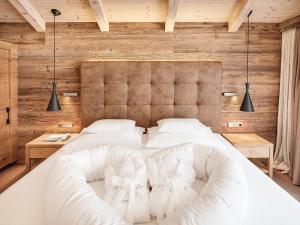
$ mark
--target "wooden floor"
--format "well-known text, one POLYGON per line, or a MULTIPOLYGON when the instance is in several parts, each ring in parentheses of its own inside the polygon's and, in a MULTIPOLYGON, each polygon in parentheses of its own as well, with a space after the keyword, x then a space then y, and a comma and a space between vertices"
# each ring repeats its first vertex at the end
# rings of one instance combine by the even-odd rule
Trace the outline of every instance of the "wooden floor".
MULTIPOLYGON (((274 169, 273 172, 273 180, 284 189, 291 195, 300 202, 300 186, 297 186, 293 185, 291 180, 289 176, 285 174, 283 174, 279 171, 274 169)), ((256 159, 252 159, 249 161, 251 161, 262 170, 265 172, 268 172, 268 168, 265 160, 256 159)))
POLYGON ((291 180, 289 176, 281 173, 278 171, 274 170, 274 173, 273 180, 278 184, 284 189, 288 192, 296 199, 300 202, 300 186, 297 186, 293 185, 291 180))
POLYGON ((11 185, 13 184, 19 179, 25 175, 26 171, 26 166, 24 165, 11 165, 9 166, 4 168, 0 170, 0 193, 2 192, 11 185))

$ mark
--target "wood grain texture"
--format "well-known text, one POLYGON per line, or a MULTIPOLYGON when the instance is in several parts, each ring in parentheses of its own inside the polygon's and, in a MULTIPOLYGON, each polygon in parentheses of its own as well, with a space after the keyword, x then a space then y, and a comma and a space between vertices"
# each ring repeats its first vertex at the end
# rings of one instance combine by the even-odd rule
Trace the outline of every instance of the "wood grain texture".
POLYGON ((25 162, 27 170, 28 171, 29 171, 41 162, 43 161, 39 159, 45 159, 51 155, 66 144, 75 139, 78 135, 78 133, 70 133, 71 137, 65 141, 50 142, 45 140, 52 134, 46 133, 27 143, 26 146, 25 153, 26 151, 25 162))
POLYGON ((299 28, 300 26, 300 15, 298 16, 297 16, 285 21, 280 24, 281 30, 282 32, 293 28, 299 28))
POLYGON ((179 0, 168 0, 168 9, 167 16, 165 24, 165 31, 168 32, 173 32, 176 19, 177 11, 179 3, 179 0))
POLYGON ((253 8, 255 0, 241 0, 237 2, 234 9, 231 14, 228 25, 228 31, 231 32, 236 32, 240 27, 246 20, 247 16, 249 13, 253 8))
MULTIPOLYGON (((167 16, 168 6, 168 0, 101 0, 105 5, 109 22, 165 22, 167 16)), ((228 22, 236 5, 239 6, 241 2, 246 0, 180 0, 178 6, 176 22, 228 22)), ((58 7, 63 14, 57 18, 57 22, 95 22, 96 19, 89 4, 89 0, 29 0, 46 22, 53 22, 53 17, 49 11, 53 8, 58 7)), ((268 23, 279 23, 296 16, 299 15, 300 9, 299 0, 248 0, 258 2, 251 9, 256 13, 251 17, 253 22, 268 23)), ((26 20, 9 4, 8 0, 0 0, 0 22, 23 22, 26 20)))
POLYGON ((243 134, 235 134, 225 133, 227 134, 222 134, 225 138, 241 152, 245 157, 250 158, 258 159, 267 158, 268 160, 268 172, 270 177, 272 178, 273 176, 273 150, 274 152, 273 144, 258 135, 253 133, 243 134))
POLYGON ((16 161, 17 143, 17 114, 18 110, 17 103, 18 88, 17 67, 17 46, 9 43, 0 41, 0 144, 0 169, 5 166, 15 161, 16 161), (7 113, 7 109, 9 110, 7 113))
POLYGON ((89 0, 89 5, 90 3, 91 8, 96 19, 97 23, 99 27, 102 32, 108 32, 109 30, 109 22, 108 18, 104 4, 102 0, 89 0))
POLYGON ((143 60, 206 61, 218 61, 222 62, 223 81, 221 92, 234 91, 241 95, 233 98, 222 97, 222 132, 246 132, 258 134, 274 143, 276 132, 279 85, 281 42, 280 28, 274 24, 251 24, 249 77, 251 85, 250 90, 251 97, 256 111, 255 113, 244 113, 238 111, 244 92, 244 84, 246 80, 246 27, 242 26, 236 33, 229 33, 225 23, 206 24, 198 23, 176 23, 174 33, 165 33, 163 23, 110 23, 110 33, 100 32, 96 23, 57 23, 57 78, 59 97, 63 111, 56 113, 46 111, 51 92, 51 82, 53 78, 52 64, 53 24, 48 24, 46 33, 42 35, 26 24, 2 24, 0 26, 0 39, 5 40, 19 44, 19 130, 19 147, 18 156, 20 160, 24 160, 24 145, 34 138, 45 132, 55 132, 59 131, 76 132, 80 131, 80 97, 62 97, 63 91, 80 91, 80 65, 82 60, 143 60), (58 128, 58 123, 62 121, 73 121, 75 127, 68 129, 58 128), (241 121, 244 126, 240 128, 227 128, 227 121, 241 121))
POLYGON ((33 6, 29 0, 8 0, 21 15, 34 27, 37 32, 44 32, 46 28, 45 22, 44 20, 39 13, 33 6))
POLYGON ((26 173, 26 166, 24 165, 18 165, 12 164, 0 170, 0 194, 17 181, 23 177, 26 173))

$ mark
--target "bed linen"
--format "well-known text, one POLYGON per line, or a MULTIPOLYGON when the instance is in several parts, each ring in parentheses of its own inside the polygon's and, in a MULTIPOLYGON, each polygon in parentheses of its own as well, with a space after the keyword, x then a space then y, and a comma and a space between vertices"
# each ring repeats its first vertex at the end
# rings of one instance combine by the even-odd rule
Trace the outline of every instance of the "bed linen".
POLYGON ((152 127, 148 129, 148 133, 146 142, 145 142, 144 146, 152 148, 165 148, 177 145, 184 143, 192 142, 201 144, 205 145, 209 145, 208 146, 212 144, 211 140, 212 140, 214 134, 213 133, 209 127, 204 127, 200 132, 184 133, 169 133, 159 132, 159 131, 158 127, 152 127))
POLYGON ((149 200, 149 191, 147 185, 147 181, 148 181, 146 165, 141 153, 141 151, 129 148, 125 148, 122 146, 110 146, 108 149, 108 155, 106 161, 106 168, 104 169, 105 191, 104 196, 99 196, 111 205, 129 224, 138 223, 145 223, 150 221, 149 200))
MULTIPOLYGON (((243 225, 281 225, 285 224, 292 225, 299 225, 300 221, 299 217, 300 213, 300 204, 291 196, 257 168, 241 154, 219 134, 215 134, 210 137, 210 143, 215 146, 223 149, 241 162, 246 175, 249 193, 249 199, 248 208, 243 225)), ((62 148, 37 167, 0 195, 0 225, 46 225, 43 203, 44 193, 48 175, 51 167, 59 155, 72 152, 82 148, 93 147, 93 141, 91 138, 88 143, 82 140, 81 136, 62 148)), ((144 156, 148 155, 160 150, 156 149, 142 148, 139 150, 144 151, 144 156)), ((203 142, 207 143, 207 137, 203 142)), ((154 222, 149 223, 154 225, 154 222)))
POLYGON ((108 204, 96 195, 90 186, 86 181, 92 182, 94 180, 102 177, 101 171, 103 171, 104 163, 97 163, 98 160, 104 161, 108 151, 107 146, 104 145, 99 148, 86 149, 67 155, 62 156, 58 158, 50 172, 48 177, 44 195, 44 211, 47 224, 58 225, 72 224, 73 225, 99 224, 106 225, 128 225, 120 215, 108 204))
POLYGON ((148 158, 146 160, 148 171, 149 183, 152 188, 149 196, 150 202, 150 211, 152 216, 156 216, 158 222, 164 220, 164 217, 171 217, 174 212, 179 208, 183 206, 197 197, 199 194, 192 189, 192 185, 196 179, 196 172, 193 167, 194 165, 194 152, 192 144, 188 143, 164 149, 162 151, 155 153, 148 158))
POLYGON ((206 126, 197 119, 193 118, 166 118, 168 119, 164 119, 157 121, 158 126, 158 130, 159 132, 174 133, 185 133, 198 132, 206 128, 208 126, 206 126))
POLYGON ((102 119, 100 120, 94 121, 94 122, 84 129, 89 132, 92 133, 118 133, 123 131, 127 131, 131 130, 135 128, 136 121, 127 119, 102 119))
POLYGON ((141 151, 126 147, 115 145, 110 146, 106 145, 84 149, 70 154, 60 156, 56 161, 48 176, 44 200, 44 206, 47 223, 50 225, 85 225, 92 224, 115 225, 126 225, 136 222, 150 222, 150 215, 148 201, 147 176, 146 165, 141 155, 141 151), (97 196, 89 184, 100 179, 105 179, 105 187, 106 191, 104 196, 97 196))
POLYGON ((217 225, 241 225, 244 217, 247 206, 248 193, 246 179, 240 164, 234 157, 224 152, 208 146, 188 143, 167 148, 155 153, 144 159, 143 151, 128 147, 113 145, 102 145, 77 151, 70 154, 59 156, 49 174, 45 191, 44 206, 48 225, 94 225, 99 224, 108 225, 119 224, 148 223, 150 219, 150 211, 152 217, 156 217, 158 224, 163 225, 217 225), (88 183, 105 179, 105 195, 97 196, 88 183), (206 183, 199 193, 192 189, 192 185, 196 179, 202 179, 206 183), (149 195, 147 186, 148 178, 152 190, 149 195))

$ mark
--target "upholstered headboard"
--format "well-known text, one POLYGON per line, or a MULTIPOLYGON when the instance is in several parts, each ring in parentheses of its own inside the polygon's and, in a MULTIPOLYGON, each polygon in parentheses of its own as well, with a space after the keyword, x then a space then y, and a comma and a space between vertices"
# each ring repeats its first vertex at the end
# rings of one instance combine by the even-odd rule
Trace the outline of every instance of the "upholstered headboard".
POLYGON ((108 118, 127 118, 135 120, 139 126, 148 127, 155 125, 157 121, 163 118, 170 118, 191 117, 199 119, 216 131, 220 127, 221 98, 222 66, 220 62, 202 62, 192 61, 188 62, 176 61, 83 61, 81 67, 81 117, 82 127, 86 126, 97 119, 108 118))

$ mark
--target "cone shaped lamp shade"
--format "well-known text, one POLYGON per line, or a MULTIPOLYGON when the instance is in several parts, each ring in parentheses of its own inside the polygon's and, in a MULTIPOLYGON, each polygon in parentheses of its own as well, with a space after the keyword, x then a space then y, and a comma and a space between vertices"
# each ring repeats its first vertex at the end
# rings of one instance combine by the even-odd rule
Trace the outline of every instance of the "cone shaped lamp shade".
POLYGON ((61 108, 56 91, 55 73, 56 54, 56 50, 55 46, 56 42, 56 36, 55 21, 55 17, 61 15, 61 13, 60 11, 56 9, 52 9, 51 11, 54 17, 54 44, 53 49, 54 63, 54 80, 52 83, 52 93, 48 106, 47 111, 60 111, 61 109, 61 108))
POLYGON ((60 103, 59 103, 56 91, 56 84, 54 81, 52 84, 52 93, 48 106, 47 111, 60 111, 61 109, 60 103))
POLYGON ((245 112, 254 112, 254 109, 249 92, 249 87, 250 85, 248 81, 249 71, 249 39, 250 25, 249 18, 252 13, 252 9, 247 16, 248 20, 248 24, 247 37, 247 71, 247 81, 245 85, 246 85, 246 90, 243 101, 240 107, 240 111, 245 112))
POLYGON ((254 112, 254 108, 252 103, 251 98, 249 94, 249 83, 246 83, 246 92, 242 103, 240 109, 240 111, 247 112, 254 112))

